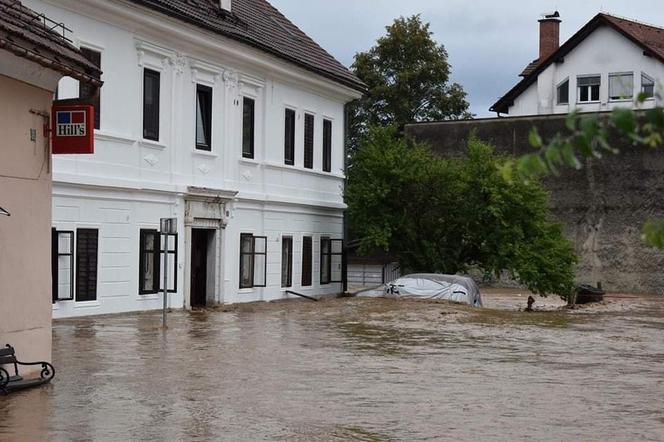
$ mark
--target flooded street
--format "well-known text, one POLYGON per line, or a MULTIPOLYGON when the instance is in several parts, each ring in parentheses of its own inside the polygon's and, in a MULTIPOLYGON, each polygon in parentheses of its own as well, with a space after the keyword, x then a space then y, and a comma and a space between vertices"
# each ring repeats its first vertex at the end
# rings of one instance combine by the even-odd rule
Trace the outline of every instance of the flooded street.
MULTIPOLYGON (((437 303, 367 299, 337 299, 317 303, 301 301, 260 304, 193 313, 175 312, 170 315, 169 331, 161 331, 159 313, 56 321, 54 325, 54 362, 58 374, 50 386, 0 398, 0 440, 184 440, 406 441, 425 440, 664 440, 664 298, 612 298, 607 305, 567 312, 524 313, 516 311, 526 298, 503 294, 484 297, 487 310, 437 303)), ((538 300, 536 306, 554 308, 555 300, 538 300)))

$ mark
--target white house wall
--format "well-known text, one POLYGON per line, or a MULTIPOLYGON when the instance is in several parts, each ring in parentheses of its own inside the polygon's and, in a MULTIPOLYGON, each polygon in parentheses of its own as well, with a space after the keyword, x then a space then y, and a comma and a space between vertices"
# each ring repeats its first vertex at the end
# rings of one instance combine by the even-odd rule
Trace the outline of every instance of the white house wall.
MULTIPOLYGON (((664 64, 652 57, 644 56, 642 48, 611 28, 604 26, 594 31, 566 56, 563 63, 554 63, 547 67, 539 76, 536 83, 532 85, 518 97, 509 109, 509 116, 516 116, 558 113, 566 113, 577 108, 583 112, 609 111, 616 107, 631 107, 641 89, 641 72, 656 80, 656 91, 662 94, 664 84, 664 64), (609 75, 613 73, 630 73, 634 73, 634 99, 609 101, 609 75), (599 103, 578 103, 577 76, 601 75, 600 99, 599 103), (556 100, 556 87, 569 77, 570 96, 568 105, 557 105, 556 100)), ((648 99, 641 108, 650 108, 664 103, 657 103, 655 99, 648 99)))
MULTIPOLYGON (((45 14, 51 19, 64 22, 74 32, 75 44, 102 52, 101 126, 95 137, 95 154, 54 157, 54 228, 70 231, 78 227, 99 227, 98 300, 84 305, 70 301, 55 303, 54 317, 155 309, 161 306, 160 296, 138 296, 138 236, 141 228, 157 228, 160 217, 177 216, 179 221, 178 287, 170 302, 173 307, 186 306, 188 293, 185 212, 186 194, 191 187, 213 189, 236 195, 226 203, 228 218, 219 236, 221 256, 215 302, 237 302, 286 298, 280 284, 281 234, 293 236, 293 289, 299 291, 302 235, 314 236, 314 273, 311 294, 340 293, 342 284, 318 285, 320 236, 343 239, 342 227, 344 172, 344 104, 360 94, 248 47, 120 1, 25 0, 25 5, 45 14), (239 289, 239 242, 241 232, 268 236, 268 288, 239 289), (160 136, 158 142, 142 139, 142 91, 144 67, 160 72, 160 136), (212 150, 208 152, 195 150, 195 92, 197 83, 213 87, 212 150), (242 96, 255 98, 255 158, 242 159, 242 96), (284 113, 286 107, 296 110, 295 166, 284 165, 284 113), (315 115, 314 169, 303 168, 303 129, 305 112, 315 115), (323 118, 332 121, 332 172, 322 172, 323 118), (229 52, 220 56, 219 47, 229 52)), ((68 78, 59 83, 58 98, 78 97, 78 82, 68 78)))

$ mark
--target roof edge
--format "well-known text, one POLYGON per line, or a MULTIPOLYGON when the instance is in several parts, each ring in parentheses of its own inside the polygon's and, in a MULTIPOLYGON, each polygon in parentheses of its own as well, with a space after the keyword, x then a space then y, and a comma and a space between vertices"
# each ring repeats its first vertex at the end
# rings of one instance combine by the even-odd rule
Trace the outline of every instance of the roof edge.
MULTIPOLYGON (((539 75, 541 73, 553 63, 567 55, 593 32, 603 25, 607 25, 639 46, 648 51, 656 58, 664 63, 664 58, 645 43, 628 32, 612 20, 613 19, 629 21, 643 25, 643 24, 634 20, 625 19, 604 13, 598 13, 585 25, 571 37, 555 52, 537 66, 529 75, 525 77, 489 108, 490 112, 504 113, 508 115, 509 107, 513 105, 515 99, 534 83, 539 75)), ((648 26, 656 27, 651 25, 645 25, 648 26)))

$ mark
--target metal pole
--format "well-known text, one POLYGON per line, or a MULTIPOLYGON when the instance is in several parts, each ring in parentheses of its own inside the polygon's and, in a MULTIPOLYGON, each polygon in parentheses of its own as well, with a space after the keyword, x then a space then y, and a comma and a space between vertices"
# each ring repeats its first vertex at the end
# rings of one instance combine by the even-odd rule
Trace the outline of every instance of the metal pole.
POLYGON ((162 315, 163 329, 167 328, 167 306, 168 284, 168 249, 169 243, 168 245, 169 235, 164 233, 164 266, 163 285, 164 283, 163 292, 163 311, 162 315))

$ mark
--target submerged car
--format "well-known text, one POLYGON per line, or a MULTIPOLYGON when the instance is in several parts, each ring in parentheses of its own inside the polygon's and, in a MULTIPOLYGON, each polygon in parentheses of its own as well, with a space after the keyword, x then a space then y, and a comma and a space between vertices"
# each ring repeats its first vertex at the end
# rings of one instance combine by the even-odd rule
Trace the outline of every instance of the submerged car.
POLYGON ((410 274, 399 278, 385 285, 385 297, 392 298, 419 299, 446 300, 455 302, 464 303, 474 306, 481 307, 482 301, 479 288, 472 278, 458 275, 432 274, 410 274))

